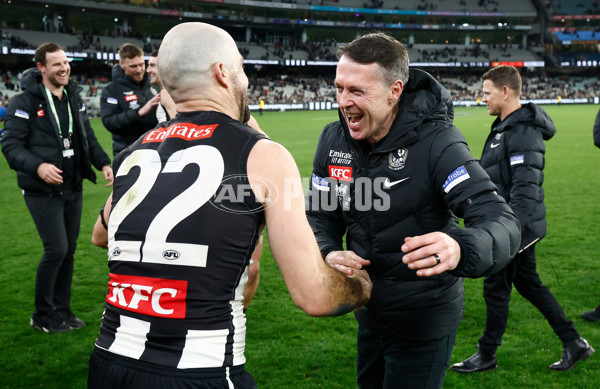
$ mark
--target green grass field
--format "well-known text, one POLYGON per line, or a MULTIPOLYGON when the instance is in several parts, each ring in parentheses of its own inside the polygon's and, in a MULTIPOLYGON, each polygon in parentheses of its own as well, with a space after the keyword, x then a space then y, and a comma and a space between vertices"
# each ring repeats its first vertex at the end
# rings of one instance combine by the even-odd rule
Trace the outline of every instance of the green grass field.
MULTIPOLYGON (((63 334, 46 334, 35 330, 28 324, 33 308, 34 277, 43 248, 17 185, 15 172, 9 169, 4 158, 0 158, 0 253, 0 296, 0 388, 85 388, 88 361, 99 327, 107 281, 106 252, 90 243, 91 230, 99 209, 110 192, 103 184, 85 184, 83 217, 73 279, 72 308, 88 325, 82 329, 63 334)), ((600 152, 592 143, 592 127, 598 106, 546 106, 556 123, 559 132, 547 145, 545 177, 546 202, 548 210, 548 236, 537 246, 538 270, 542 279, 555 295, 579 331, 595 348, 600 349, 600 323, 587 323, 578 315, 600 303, 600 273, 597 249, 600 231, 598 196, 599 182, 600 152)), ((259 388, 355 388, 355 342, 356 323, 352 315, 334 318, 310 318, 293 305, 266 243, 261 268, 261 284, 248 312, 247 370, 254 375, 259 388)), ((562 346, 540 313, 515 291, 511 303, 511 311, 503 345, 498 350, 499 369, 491 372, 463 375, 448 371, 444 388, 600 388, 600 351, 570 372, 551 372, 547 366, 560 358, 562 346)), ((325 124, 337 119, 336 111, 268 112, 256 119, 271 138, 287 147, 295 157, 303 177, 310 176, 313 156, 319 133, 325 124)), ((466 312, 457 337, 452 362, 459 361, 471 355, 485 323, 485 307, 482 296, 482 279, 466 280, 466 312)), ((464 133, 475 156, 479 156, 492 119, 483 107, 457 108, 455 123, 464 133)), ((92 123, 103 146, 110 153, 110 136, 97 118, 92 123)))

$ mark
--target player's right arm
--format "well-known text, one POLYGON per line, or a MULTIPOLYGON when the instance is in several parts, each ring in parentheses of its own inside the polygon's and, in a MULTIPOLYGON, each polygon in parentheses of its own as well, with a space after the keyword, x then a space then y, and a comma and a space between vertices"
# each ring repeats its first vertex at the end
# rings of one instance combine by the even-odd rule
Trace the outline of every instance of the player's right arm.
POLYGON ((92 243, 97 246, 104 248, 108 248, 108 231, 106 227, 108 223, 108 218, 110 214, 112 203, 112 191, 104 206, 101 210, 101 213, 98 217, 95 223, 92 234, 92 243), (101 222, 104 220, 104 223, 101 222))
POLYGON ((272 254, 280 269, 289 292, 295 304, 311 316, 341 315, 356 309, 365 304, 370 297, 372 285, 369 277, 365 270, 356 270, 351 278, 329 267, 323 259, 315 238, 306 218, 303 193, 300 175, 294 160, 288 151, 279 144, 266 140, 261 140, 253 147, 248 160, 248 177, 257 197, 264 198, 266 223, 272 254))

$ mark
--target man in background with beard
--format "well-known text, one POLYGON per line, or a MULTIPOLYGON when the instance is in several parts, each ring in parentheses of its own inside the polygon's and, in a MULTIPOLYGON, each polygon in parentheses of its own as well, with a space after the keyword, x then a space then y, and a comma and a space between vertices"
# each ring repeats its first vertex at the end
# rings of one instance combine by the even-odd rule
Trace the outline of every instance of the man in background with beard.
POLYGON ((141 135, 154 127, 157 123, 156 108, 160 101, 160 93, 150 84, 150 78, 145 72, 144 54, 142 48, 129 43, 124 43, 118 51, 120 57, 119 63, 112 68, 112 80, 102 91, 100 104, 102 124, 112 133, 114 156, 131 144, 141 135))
POLYGON ((158 73, 157 60, 158 50, 154 50, 150 55, 150 59, 148 60, 147 71, 150 78, 150 83, 160 89, 160 101, 156 109, 156 116, 159 123, 163 123, 171 119, 176 115, 175 104, 163 85, 158 73))
POLYGON ((71 311, 71 286, 73 277, 75 254, 81 223, 83 178, 96 183, 96 175, 91 166, 101 171, 104 178, 112 184, 113 174, 109 158, 100 145, 90 125, 86 110, 80 95, 81 87, 70 81, 71 68, 66 54, 60 46, 52 41, 39 45, 34 56, 36 67, 26 71, 21 79, 23 92, 13 97, 8 107, 5 132, 2 142, 2 150, 11 168, 16 170, 18 183, 43 245, 43 254, 38 266, 35 281, 35 308, 29 323, 35 328, 45 332, 65 332, 82 327, 86 324, 71 311))

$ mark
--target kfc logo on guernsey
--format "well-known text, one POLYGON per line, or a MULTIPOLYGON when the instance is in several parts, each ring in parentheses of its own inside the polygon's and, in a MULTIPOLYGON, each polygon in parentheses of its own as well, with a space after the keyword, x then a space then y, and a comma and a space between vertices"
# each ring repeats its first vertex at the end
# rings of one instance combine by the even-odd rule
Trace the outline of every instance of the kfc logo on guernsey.
POLYGON ((187 281, 145 277, 125 275, 109 273, 110 279, 108 283, 108 293, 106 297, 107 303, 122 309, 150 316, 180 319, 185 318, 186 313, 187 281))
POLYGON ((139 100, 138 99, 137 95, 127 95, 124 97, 125 101, 130 102, 135 100, 139 100))
POLYGON ((149 132, 143 139, 142 143, 157 142, 162 142, 168 138, 178 138, 190 141, 200 139, 210 138, 215 130, 218 126, 217 124, 198 126, 191 123, 176 123, 166 128, 162 127, 149 132))
POLYGON ((338 166, 329 165, 329 171, 330 177, 341 181, 351 181, 352 179, 352 167, 348 167, 338 166))

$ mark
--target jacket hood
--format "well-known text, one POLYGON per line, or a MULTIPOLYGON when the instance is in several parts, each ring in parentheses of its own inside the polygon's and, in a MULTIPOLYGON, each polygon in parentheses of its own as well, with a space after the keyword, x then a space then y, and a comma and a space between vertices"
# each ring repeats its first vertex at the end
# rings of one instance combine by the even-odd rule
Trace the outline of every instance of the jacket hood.
POLYGON ((405 86, 399 102, 398 112, 389 134, 380 141, 376 148, 385 151, 396 149, 401 145, 412 143, 418 139, 418 131, 423 123, 435 121, 453 123, 454 109, 450 93, 435 78, 425 71, 414 69, 409 69, 409 80, 405 86))
POLYGON ((118 63, 113 66, 111 73, 112 80, 120 79, 124 79, 126 76, 121 66, 118 63))
POLYGON ((111 76, 113 81, 117 81, 125 84, 138 86, 140 85, 144 85, 149 82, 149 76, 145 71, 142 81, 139 83, 132 78, 126 75, 124 71, 121 66, 117 62, 113 67, 111 71, 111 76))
MULTIPOLYGON (((418 131, 423 122, 438 121, 452 123, 454 113, 453 104, 450 94, 433 76, 422 70, 411 68, 409 72, 409 79, 405 86, 400 99, 397 114, 390 131, 387 135, 373 146, 373 151, 384 152, 396 149, 400 146, 411 144, 418 139, 418 131)), ((340 121, 348 133, 346 121, 340 113, 340 121)))
POLYGON ((552 120, 545 110, 538 106, 532 103, 522 104, 521 108, 512 113, 496 126, 496 131, 502 131, 516 124, 527 125, 527 126, 539 129, 542 134, 544 140, 548 140, 552 138, 556 132, 556 128, 552 120))
POLYGON ((26 90, 34 94, 39 95, 41 93, 37 87, 36 89, 36 85, 42 83, 42 76, 40 71, 36 68, 30 68, 23 72, 21 80, 21 86, 22 90, 26 90))
POLYGON ((399 112, 393 127, 402 127, 417 128, 423 121, 436 120, 446 121, 450 123, 453 121, 454 108, 451 96, 447 89, 440 84, 436 79, 427 72, 417 69, 410 69, 409 74, 409 80, 403 91, 400 101, 399 112))

